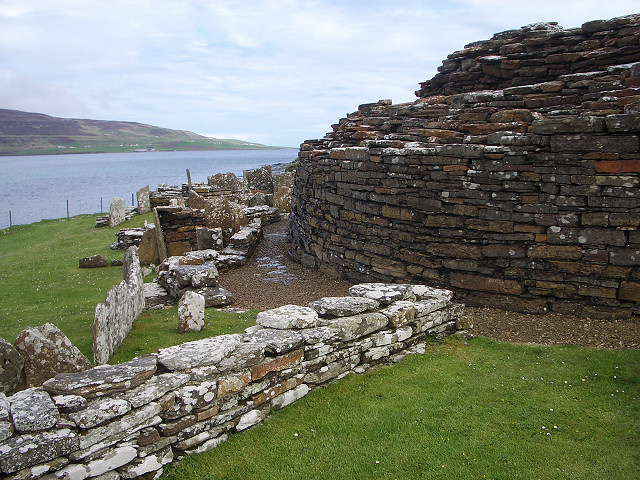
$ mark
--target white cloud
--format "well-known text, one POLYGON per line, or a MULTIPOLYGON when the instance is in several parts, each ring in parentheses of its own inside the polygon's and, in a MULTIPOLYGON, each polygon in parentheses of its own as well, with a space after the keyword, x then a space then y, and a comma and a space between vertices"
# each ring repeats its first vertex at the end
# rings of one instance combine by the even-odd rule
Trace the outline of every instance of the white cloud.
POLYGON ((593 1, 454 0, 449 2, 412 0, 393 2, 382 0, 257 0, 247 1, 199 0, 113 0, 106 2, 99 0, 5 0, 0 2, 0 106, 64 116, 85 116, 90 113, 94 118, 128 120, 199 132, 218 132, 219 136, 282 145, 297 145, 305 139, 321 137, 342 117, 362 104, 389 97, 395 102, 412 101, 419 82, 431 78, 446 55, 472 41, 490 38, 493 33, 539 21, 555 20, 565 27, 575 27, 588 20, 634 13, 635 2, 623 0, 593 1))

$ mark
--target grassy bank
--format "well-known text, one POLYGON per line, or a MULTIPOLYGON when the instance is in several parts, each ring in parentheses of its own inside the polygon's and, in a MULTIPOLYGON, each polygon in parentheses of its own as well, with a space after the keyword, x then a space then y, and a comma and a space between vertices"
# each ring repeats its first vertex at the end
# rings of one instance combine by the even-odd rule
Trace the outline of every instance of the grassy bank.
POLYGON ((407 357, 397 365, 364 375, 352 375, 327 388, 314 391, 296 403, 272 415, 265 423, 249 431, 230 437, 229 441, 208 452, 188 457, 168 470, 167 479, 350 479, 635 479, 640 469, 640 352, 563 347, 519 346, 476 339, 466 346, 454 340, 428 346, 426 355, 407 357))

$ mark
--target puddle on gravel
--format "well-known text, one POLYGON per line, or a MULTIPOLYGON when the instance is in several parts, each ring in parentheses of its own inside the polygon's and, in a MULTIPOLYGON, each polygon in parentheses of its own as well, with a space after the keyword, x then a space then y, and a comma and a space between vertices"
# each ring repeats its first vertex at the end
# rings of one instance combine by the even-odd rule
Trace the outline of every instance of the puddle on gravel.
POLYGON ((262 280, 271 282, 282 283, 286 285, 289 285, 291 281, 295 279, 295 275, 289 272, 286 267, 278 260, 283 258, 283 255, 277 255, 274 257, 261 257, 256 259, 257 267, 261 269, 268 270, 265 274, 255 274, 258 276, 262 276, 262 280))

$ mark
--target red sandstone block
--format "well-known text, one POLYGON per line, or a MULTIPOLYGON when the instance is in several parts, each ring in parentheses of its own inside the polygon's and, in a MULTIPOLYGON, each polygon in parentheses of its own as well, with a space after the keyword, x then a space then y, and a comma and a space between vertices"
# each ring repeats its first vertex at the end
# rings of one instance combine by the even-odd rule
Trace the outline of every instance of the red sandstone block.
POLYGON ((543 259, 578 260, 582 258, 582 248, 578 246, 562 246, 540 245, 535 245, 528 248, 528 255, 530 258, 543 259))
POLYGON ((598 173, 640 173, 640 160, 622 160, 612 161, 606 160, 602 161, 596 162, 595 167, 595 171, 598 173))
POLYGON ((621 283, 619 291, 618 298, 621 300, 627 300, 636 302, 640 302, 640 283, 636 282, 625 281, 621 283))
POLYGON ((526 256, 526 253, 523 247, 515 245, 505 244, 493 244, 489 245, 485 245, 482 249, 482 254, 488 257, 511 258, 521 258, 526 256))
POLYGON ((462 288, 469 290, 475 290, 492 292, 504 294, 519 295, 524 292, 524 288, 522 284, 514 280, 503 279, 455 272, 450 274, 450 282, 453 287, 462 288))
POLYGON ((251 368, 251 381, 256 381, 263 377, 270 372, 279 371, 294 367, 300 363, 304 357, 303 350, 296 350, 270 360, 267 360, 251 368))

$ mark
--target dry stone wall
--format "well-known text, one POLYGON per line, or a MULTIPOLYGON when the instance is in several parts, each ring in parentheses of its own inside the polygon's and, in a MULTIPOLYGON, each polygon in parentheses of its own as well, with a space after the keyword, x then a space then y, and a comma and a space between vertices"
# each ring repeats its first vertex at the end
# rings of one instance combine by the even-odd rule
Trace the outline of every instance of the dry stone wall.
POLYGON ((100 303, 96 307, 93 328, 93 345, 94 363, 99 364, 105 364, 119 347, 131 329, 134 321, 145 307, 143 280, 140 264, 137 254, 137 247, 131 247, 125 251, 123 266, 123 281, 108 292, 104 303, 100 303))
POLYGON ((537 24, 497 34, 490 40, 473 43, 447 57, 435 78, 421 84, 416 102, 396 105, 387 100, 360 106, 358 111, 339 121, 324 139, 305 141, 301 146, 290 217, 290 253, 305 264, 357 281, 395 281, 426 282, 455 289, 461 300, 470 305, 489 305, 530 312, 553 311, 604 316, 627 316, 640 313, 640 62, 640 14, 604 21, 589 22, 577 29, 563 30, 555 24, 537 24))
POLYGON ((352 372, 361 373, 376 365, 396 362, 408 354, 424 352, 426 335, 443 336, 461 327, 462 305, 451 303, 452 292, 419 285, 393 285, 365 284, 352 287, 350 297, 327 298, 311 303, 309 307, 291 306, 259 314, 257 324, 244 334, 223 335, 162 349, 157 354, 147 355, 119 365, 103 365, 83 372, 60 374, 44 383, 43 388, 31 388, 8 397, 0 392, 0 471, 4 479, 82 479, 96 477, 112 479, 151 478, 168 463, 187 454, 206 451, 225 441, 230 433, 244 430, 264 420, 271 411, 280 409, 303 397, 313 388, 341 378, 352 372))

